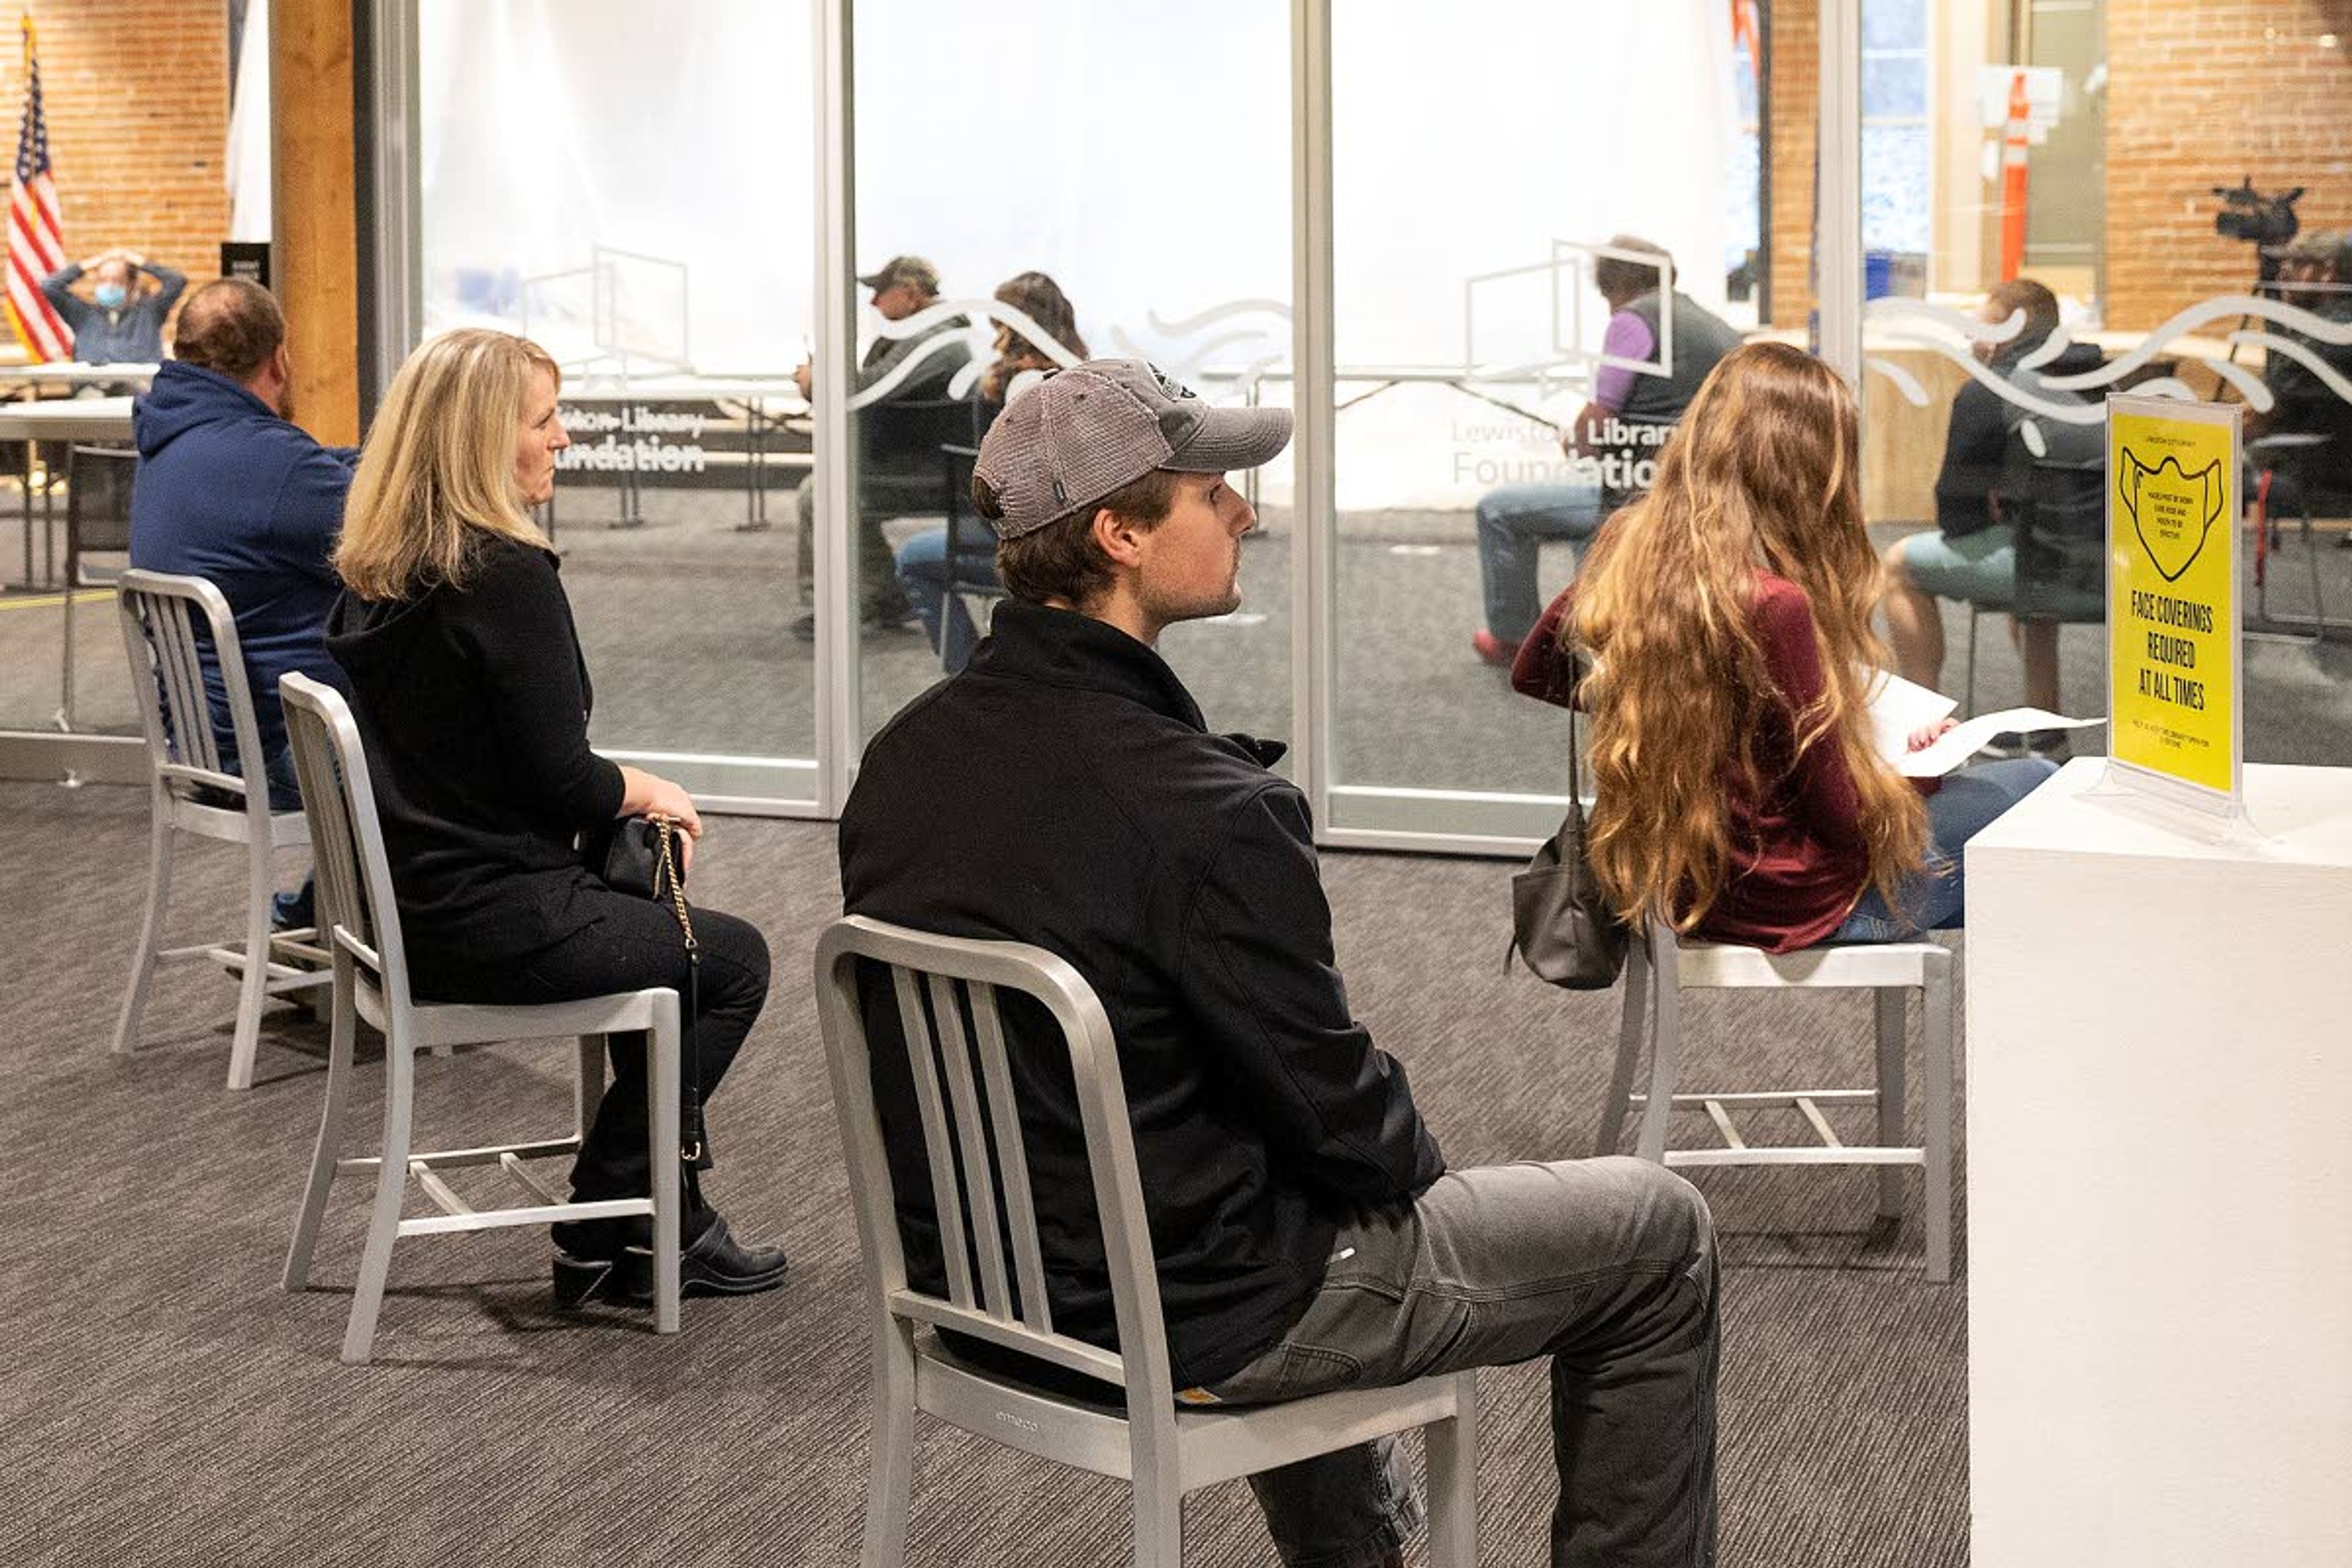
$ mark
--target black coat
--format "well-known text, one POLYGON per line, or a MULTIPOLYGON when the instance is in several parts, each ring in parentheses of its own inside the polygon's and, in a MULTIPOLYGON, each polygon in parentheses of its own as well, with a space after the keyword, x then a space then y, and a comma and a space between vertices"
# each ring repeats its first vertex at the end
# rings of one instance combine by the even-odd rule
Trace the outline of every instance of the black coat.
MULTIPOLYGON (((1302 794, 1266 767, 1282 748, 1207 731, 1193 700, 1158 654, 1116 628, 1071 612, 1005 602, 967 669, 911 703, 871 742, 840 826, 846 910, 944 935, 1029 942, 1067 959, 1100 996, 1116 1036, 1178 1386, 1215 1382, 1276 1341, 1320 1282, 1338 1217, 1354 1208, 1400 1203, 1443 1173, 1443 1158, 1413 1106, 1403 1071, 1349 1015, 1302 794)), ((1113 1346, 1115 1323, 1065 1047, 1042 1007, 1008 996, 1004 1010, 1056 1329, 1113 1346)), ((865 994, 877 1094, 913 1283, 944 1290, 928 1172, 897 1014, 882 974, 867 973, 865 994)))
POLYGON ((574 836, 616 816, 625 793, 619 767, 589 749, 586 726, 593 697, 553 552, 480 531, 464 588, 442 584, 401 601, 364 602, 345 593, 329 615, 327 647, 347 673, 376 797, 412 973, 423 984, 438 968, 477 966, 537 952, 594 923, 594 884, 579 862, 574 836))

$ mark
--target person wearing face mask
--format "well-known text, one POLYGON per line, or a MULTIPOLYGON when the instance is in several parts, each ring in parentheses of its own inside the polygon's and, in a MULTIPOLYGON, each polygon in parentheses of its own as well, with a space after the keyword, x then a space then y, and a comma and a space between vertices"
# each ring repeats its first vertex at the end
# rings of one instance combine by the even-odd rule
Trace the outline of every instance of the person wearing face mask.
MULTIPOLYGON (((559 411, 560 371, 541 346, 501 331, 465 328, 433 339, 413 353, 394 379, 361 454, 334 561, 344 589, 329 616, 326 647, 345 671, 373 778, 413 990, 423 1000, 530 1005, 662 986, 687 995, 692 966, 669 908, 613 889, 583 864, 574 840, 628 814, 673 821, 688 860, 704 826, 683 786, 599 755, 588 742, 593 691, 555 555, 530 513, 552 496, 559 456, 570 444, 559 411)), ((707 1104, 762 1008, 771 961, 760 931, 740 919, 697 906, 692 921, 700 948, 698 995, 683 1055, 707 1104)), ((646 1052, 641 1034, 611 1036, 612 1079, 570 1173, 578 1202, 643 1197, 651 1190, 646 1052)), ((593 1297, 635 1306, 652 1301, 650 1222, 634 1216, 555 1225, 554 1294, 562 1306, 593 1297)), ((680 1282, 687 1295, 753 1293, 781 1284, 787 1268, 781 1248, 741 1243, 702 1197, 698 1177, 710 1165, 707 1138, 683 1173, 680 1282)))
POLYGON ((188 281, 182 273, 134 252, 117 249, 61 268, 42 281, 43 293, 74 335, 74 358, 93 364, 152 363, 163 359, 163 326, 188 281), (92 282, 88 300, 74 290, 85 276, 92 282), (148 279, 157 286, 151 292, 144 288, 148 279))

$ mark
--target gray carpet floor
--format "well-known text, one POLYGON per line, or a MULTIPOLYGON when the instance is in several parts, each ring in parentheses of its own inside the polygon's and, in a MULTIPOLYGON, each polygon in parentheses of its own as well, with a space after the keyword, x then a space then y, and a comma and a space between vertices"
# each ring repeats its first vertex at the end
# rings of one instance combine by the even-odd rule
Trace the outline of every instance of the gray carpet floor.
MULTIPOLYGON (((866 1334, 855 1238, 810 1001, 813 940, 839 905, 828 826, 722 820, 696 866, 701 899, 756 920, 774 950, 777 978, 763 1017, 712 1112, 722 1163, 711 1193, 741 1230, 784 1240, 795 1261, 782 1289, 751 1300, 688 1302, 684 1333, 662 1340, 637 1316, 553 1312, 544 1237, 524 1230, 401 1245, 372 1368, 337 1363, 367 1190, 338 1186, 309 1291, 289 1297, 277 1284, 323 1092, 324 1031, 285 1006, 272 1011, 251 1093, 223 1089, 234 989, 218 971, 190 965, 160 980, 137 1056, 107 1052, 144 883, 145 797, 132 789, 0 784, 0 1235, 11 1266, 0 1273, 0 1565, 845 1564, 855 1561, 866 1465, 866 1334)), ((1727 1256, 1721 1407, 1722 1561, 1746 1568, 1953 1568, 1967 1562, 1964 1285, 1925 1284, 1916 1194, 1900 1227, 1876 1227, 1864 1172, 1706 1173, 1727 1256)), ((1355 1009, 1409 1065, 1424 1110, 1454 1163, 1587 1152, 1594 1132, 1618 997, 1561 994, 1501 967, 1507 868, 1493 862, 1334 855, 1325 864, 1355 1009)), ((1122 1561, 1127 1521, 1121 1491, 934 1428, 925 1437, 914 1502, 914 1562, 930 1568, 1075 1568, 1122 1561)), ((1759 1000, 1698 994, 1690 1003, 1691 1083, 1751 1087, 1868 1073, 1866 999, 1759 1000)), ((446 1146, 564 1126, 570 1106, 563 1050, 542 1043, 487 1047, 422 1064, 419 1142, 446 1146)), ((1542 1372, 1527 1366, 1482 1374, 1481 1540, 1486 1563, 1538 1563, 1553 1491, 1542 1372)), ((1245 1488, 1233 1483, 1196 1495, 1189 1508, 1192 1563, 1221 1568, 1274 1561, 1245 1488)), ((173 931, 182 938, 229 929, 243 873, 237 851, 195 844, 184 854, 173 931)), ((353 1124, 370 1130, 380 1101, 363 1076, 353 1124)))

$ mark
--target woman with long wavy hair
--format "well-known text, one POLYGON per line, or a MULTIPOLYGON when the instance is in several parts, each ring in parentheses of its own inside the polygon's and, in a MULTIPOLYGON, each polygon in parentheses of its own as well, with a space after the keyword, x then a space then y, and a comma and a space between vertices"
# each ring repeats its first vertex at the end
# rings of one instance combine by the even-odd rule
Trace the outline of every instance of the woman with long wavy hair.
MULTIPOLYGON (((688 994, 690 963, 671 912, 653 900, 614 890, 583 865, 574 841, 633 813, 673 820, 688 855, 703 825, 679 784, 596 754, 586 733, 593 698, 555 554, 530 515, 552 494, 559 456, 569 444, 558 408, 559 367, 540 345, 503 332, 466 328, 426 342, 401 365, 369 434, 350 492, 334 565, 345 586, 330 616, 326 646, 345 670, 372 772, 413 987, 424 999, 476 1004, 543 1004, 661 985, 688 994)), ((769 985, 769 954, 759 931, 742 920, 698 907, 699 1008, 688 1023, 703 1097, 713 1093, 762 1006, 769 985)), ((612 1079, 571 1171, 575 1201, 639 1197, 650 1191, 646 1056, 642 1036, 611 1037, 612 1079)), ((634 1303, 651 1300, 649 1224, 635 1216, 555 1225, 555 1290, 565 1305, 593 1295, 634 1303)), ((787 1264, 780 1248, 740 1244, 699 1193, 707 1152, 684 1172, 681 1286, 688 1294, 746 1294, 779 1284, 787 1264)))
MULTIPOLYGON (((1729 354, 1706 381, 1660 459, 1654 487, 1604 525, 1579 577, 1547 613, 1513 670, 1519 690, 1589 710, 1594 799, 1588 840, 1593 872, 1613 906, 1630 922, 1659 917, 1687 935, 1784 952, 1822 941, 1887 941, 1961 923, 1961 846, 2053 771, 2042 760, 1993 763, 1931 782, 1906 779, 1877 752, 1867 712, 1869 687, 1887 657, 1870 623, 1883 584, 1859 503, 1857 416, 1852 390, 1822 363, 1787 345, 1758 342, 1729 354)), ((1941 730, 1914 734, 1915 750, 1941 730)))

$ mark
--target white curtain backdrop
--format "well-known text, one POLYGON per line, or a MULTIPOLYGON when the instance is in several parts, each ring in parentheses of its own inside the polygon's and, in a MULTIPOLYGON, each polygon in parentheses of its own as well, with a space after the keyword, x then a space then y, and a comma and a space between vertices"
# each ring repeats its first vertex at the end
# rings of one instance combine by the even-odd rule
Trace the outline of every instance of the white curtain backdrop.
POLYGON ((270 133, 269 0, 249 0, 239 54, 223 168, 232 204, 229 240, 240 242, 268 242, 272 237, 272 183, 270 133))
MULTIPOLYGON (((1264 0, 1103 5, 1095 0, 1032 0, 982 8, 937 0, 861 0, 856 8, 857 258, 866 268, 902 251, 932 258, 951 297, 982 298, 1011 273, 1035 268, 1061 281, 1095 353, 1141 352, 1216 385, 1215 371, 1288 359, 1292 224, 1288 9, 1264 0)), ((652 13, 635 0, 422 0, 425 293, 429 327, 531 312, 541 331, 578 301, 528 279, 586 268, 597 246, 671 259, 687 269, 682 352, 704 374, 782 373, 801 360, 813 295, 810 16, 791 0, 692 0, 652 13)), ((1340 0, 1334 19, 1338 350, 1342 366, 1520 362, 1551 349, 1549 279, 1480 287, 1475 343, 1465 334, 1466 279, 1549 259, 1552 242, 1637 232, 1669 247, 1701 300, 1721 300, 1731 113, 1729 18, 1723 0, 1657 0, 1634 7, 1529 0, 1459 0, 1436 13, 1416 0, 1340 0)), ((1343 506, 1453 505, 1477 488, 1443 441, 1450 422, 1484 407, 1438 387, 1388 393, 1342 416, 1343 506)), ((1588 288, 1586 346, 1597 344, 1600 313, 1588 288)))

